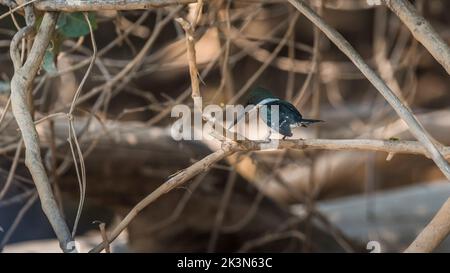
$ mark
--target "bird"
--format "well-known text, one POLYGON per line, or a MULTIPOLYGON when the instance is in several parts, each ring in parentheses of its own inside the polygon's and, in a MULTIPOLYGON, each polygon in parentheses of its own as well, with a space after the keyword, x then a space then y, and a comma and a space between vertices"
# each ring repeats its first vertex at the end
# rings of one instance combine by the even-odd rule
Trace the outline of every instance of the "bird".
MULTIPOLYGON (((235 121, 230 128, 235 125, 248 113, 257 107, 267 106, 266 114, 261 115, 261 117, 266 124, 275 131, 284 136, 282 139, 293 136, 292 128, 299 127, 307 127, 308 125, 320 122, 324 122, 323 120, 315 119, 305 119, 296 108, 296 107, 289 102, 281 99, 272 94, 272 92, 262 87, 254 87, 251 91, 246 104, 246 110, 248 106, 251 106, 249 110, 239 116, 235 121), (278 105, 278 113, 279 115, 278 124, 276 124, 276 119, 272 120, 271 116, 272 112, 270 107, 275 105, 278 105)), ((270 131, 267 138, 270 138, 270 131)))

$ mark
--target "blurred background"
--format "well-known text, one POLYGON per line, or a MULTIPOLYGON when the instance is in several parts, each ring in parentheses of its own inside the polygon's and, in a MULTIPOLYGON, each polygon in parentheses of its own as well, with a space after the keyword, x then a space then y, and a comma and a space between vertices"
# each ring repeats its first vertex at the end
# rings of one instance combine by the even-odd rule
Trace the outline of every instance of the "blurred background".
MULTIPOLYGON (((363 151, 279 150, 235 154, 159 199, 143 211, 113 245, 113 252, 216 252, 370 252, 379 246, 382 252, 399 252, 409 245, 450 195, 450 186, 432 160, 420 155, 393 155, 363 151)), ((88 79, 75 112, 77 128, 86 166, 87 194, 77 239, 85 251, 101 241, 99 222, 111 228, 138 202, 172 175, 194 163, 218 148, 221 144, 205 141, 176 141, 171 138, 170 126, 176 119, 170 117, 170 107, 182 103, 192 106, 184 29, 172 19, 179 17, 192 19, 195 5, 136 11, 99 11, 92 14, 96 25, 94 35, 99 54, 93 70, 88 79)), ((293 138, 370 139, 415 140, 388 103, 348 59, 304 17, 285 1, 215 0, 206 3, 195 31, 197 59, 204 105, 213 104, 224 105, 233 100, 243 104, 251 87, 263 86, 296 105, 304 116, 326 120, 322 125, 295 130, 293 138)), ((408 104, 428 132, 443 145, 450 145, 450 79, 447 73, 415 39, 394 13, 382 6, 373 7, 362 1, 307 1, 332 26, 340 32, 403 101, 408 104)), ((24 164, 23 150, 17 155, 17 144, 20 138, 14 118, 6 107, 9 96, 9 83, 14 73, 9 54, 10 40, 25 20, 19 12, 0 21, 0 113, 7 109, 0 125, 0 249, 6 252, 29 252, 58 251, 58 243, 41 209, 32 180, 24 164), (18 165, 10 176, 14 160, 18 165)), ((68 109, 93 53, 91 40, 88 34, 76 38, 62 37, 59 50, 37 75, 33 93, 36 119, 68 109)), ((44 159, 55 193, 70 227, 74 222, 79 196, 78 184, 67 139, 67 119, 55 118, 38 125, 44 159)), ((446 42, 450 42, 450 2, 442 0, 411 1, 446 42)), ((450 251, 450 240, 446 240, 437 251, 450 251)), ((9 10, 0 5, 0 15, 9 10)))

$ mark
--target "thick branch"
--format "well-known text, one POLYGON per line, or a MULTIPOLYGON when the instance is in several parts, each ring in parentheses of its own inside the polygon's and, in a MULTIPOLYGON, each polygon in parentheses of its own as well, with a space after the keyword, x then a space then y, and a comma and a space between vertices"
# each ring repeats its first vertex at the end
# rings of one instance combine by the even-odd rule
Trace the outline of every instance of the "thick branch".
MULTIPOLYGON (((109 236, 110 243, 116 238, 120 235, 120 234, 129 224, 143 209, 163 195, 169 192, 173 189, 182 185, 200 173, 208 169, 210 166, 236 151, 239 146, 230 144, 231 145, 226 145, 221 149, 211 154, 180 172, 164 183, 135 206, 126 216, 112 232, 109 236)), ((102 251, 106 244, 104 241, 89 252, 98 252, 102 251)))
POLYGON ((384 2, 401 20, 408 28, 414 36, 446 70, 449 75, 450 73, 450 48, 428 22, 425 18, 420 15, 409 1, 405 0, 384 0, 384 2))
MULTIPOLYGON (((104 124, 92 124, 89 130, 84 133, 83 143, 89 143, 94 140, 98 141, 98 145, 113 145, 117 147, 124 147, 129 146, 147 150, 158 147, 167 142, 170 147, 172 142, 176 143, 171 136, 170 128, 152 127, 148 127, 138 122, 119 122, 110 120, 102 123, 104 124)), ((400 140, 362 139, 289 139, 285 140, 278 140, 278 149, 299 149, 348 150, 375 151, 396 154, 412 154, 423 155, 429 158, 431 157, 428 152, 419 141, 400 140)), ((65 140, 67 132, 67 123, 63 120, 55 120, 55 135, 57 139, 65 140)), ((263 144, 268 144, 255 141, 245 140, 240 142, 241 149, 248 150, 261 150, 263 144)), ((45 128, 45 124, 39 124, 38 130, 43 141, 44 146, 50 142, 48 132, 45 128)), ((219 150, 221 142, 215 140, 205 141, 206 145, 212 150, 219 150)), ((75 125, 76 130, 83 130, 85 122, 85 118, 77 118, 75 125)), ((440 152, 447 158, 450 158, 450 146, 440 148, 440 152)), ((13 134, 16 132, 12 129, 6 132, 13 134)), ((129 150, 130 157, 133 157, 133 151, 129 150)), ((12 146, 9 151, 14 150, 15 146, 12 146)), ((179 150, 175 145, 173 150, 179 150)))
POLYGON ((413 253, 432 252, 435 248, 439 246, 442 241, 447 237, 450 232, 450 199, 448 199, 440 209, 431 221, 422 231, 414 241, 405 251, 407 253, 413 253))
POLYGON ((146 9, 166 6, 171 5, 185 4, 192 3, 196 2, 196 0, 86 0, 81 0, 77 1, 71 0, 45 0, 39 2, 35 4, 35 7, 40 10, 51 11, 64 11, 68 12, 83 11, 115 10, 129 10, 146 9))
POLYGON ((50 183, 43 165, 40 150, 39 139, 30 110, 27 104, 30 89, 36 74, 42 62, 44 54, 51 38, 58 16, 56 13, 46 13, 34 41, 33 46, 24 65, 20 67, 20 59, 17 61, 17 50, 15 41, 11 46, 11 57, 14 63, 15 71, 11 84, 11 104, 13 113, 23 137, 25 148, 25 163, 31 174, 39 195, 42 207, 59 240, 61 248, 65 251, 70 251, 69 244, 72 240, 69 230, 64 219, 61 214, 54 197, 50 183))
POLYGON ((432 158, 445 176, 450 180, 450 166, 440 152, 431 138, 406 105, 401 102, 395 94, 365 62, 359 54, 342 35, 330 26, 302 0, 287 0, 303 14, 327 36, 361 71, 374 86, 384 97, 394 109, 400 117, 408 126, 412 134, 424 145, 431 155, 432 158))
MULTIPOLYGON (((119 151, 126 151, 126 158, 136 157, 144 152, 151 153, 159 149, 161 154, 161 147, 165 147, 162 153, 172 156, 169 160, 178 160, 179 158, 173 156, 179 149, 170 135, 170 128, 147 127, 137 122, 125 122, 107 121, 102 124, 93 124, 84 135, 83 143, 89 144, 94 140, 98 140, 98 145, 110 147, 112 144, 119 151), (173 149, 173 153, 167 151, 173 149)), ((420 154, 426 156, 430 156, 422 144, 416 141, 392 140, 358 139, 303 139, 293 140, 280 140, 278 148, 301 149, 351 150, 364 151, 375 151, 393 154, 399 153, 406 154, 420 154)), ((227 156, 220 151, 212 154, 215 156, 209 156, 184 170, 163 184, 157 192, 151 194, 132 211, 127 219, 127 223, 131 222, 144 207, 152 203, 158 198, 169 191, 184 184, 196 175, 204 171, 213 161, 216 162, 227 156)), ((261 149, 261 143, 248 141, 242 141, 238 147, 233 147, 233 151, 248 151, 261 149)), ((67 122, 64 120, 55 120, 55 126, 56 130, 55 134, 57 139, 65 139, 67 130, 67 122)), ((44 124, 43 123, 40 131, 44 146, 48 139, 44 124)), ((82 130, 86 121, 79 117, 75 126, 78 130, 82 130)), ((450 147, 442 147, 441 153, 450 159, 450 147)), ((112 241, 119 232, 126 225, 123 224, 109 237, 112 241)), ((219 145, 213 149, 220 149, 220 143, 216 141, 219 145)), ((13 134, 15 130, 7 131, 13 134)), ((110 158, 112 154, 104 155, 110 158)), ((95 250, 100 251, 101 247, 95 250)))
MULTIPOLYGON (((379 140, 367 139, 302 139, 298 140, 281 140, 278 149, 283 149, 287 148, 292 149, 299 149, 303 150, 308 149, 339 150, 350 150, 373 151, 384 152, 392 154, 420 154, 429 157, 428 153, 420 143, 416 141, 379 140)), ((261 143, 246 141, 241 144, 249 150, 261 150, 261 143)), ((448 158, 450 158, 450 147, 445 147, 440 151, 448 158)))
MULTIPOLYGON (((181 186, 192 178, 208 169, 213 164, 238 151, 249 151, 262 149, 262 144, 268 145, 265 143, 261 143, 250 141, 244 141, 237 144, 233 143, 226 143, 222 144, 222 148, 190 166, 177 174, 163 184, 136 205, 119 224, 112 232, 109 238, 111 242, 120 235, 120 234, 143 209, 155 201, 160 197, 177 187, 181 186)), ((426 151, 421 144, 416 141, 394 141, 372 140, 328 140, 312 139, 310 140, 288 140, 280 141, 278 148, 307 149, 307 148, 318 149, 343 150, 353 149, 356 150, 367 150, 382 151, 392 153, 403 153, 426 154, 426 151)), ((91 252, 100 252, 107 244, 104 242, 95 247, 91 252)), ((446 148, 443 152, 450 156, 450 149, 446 148)))

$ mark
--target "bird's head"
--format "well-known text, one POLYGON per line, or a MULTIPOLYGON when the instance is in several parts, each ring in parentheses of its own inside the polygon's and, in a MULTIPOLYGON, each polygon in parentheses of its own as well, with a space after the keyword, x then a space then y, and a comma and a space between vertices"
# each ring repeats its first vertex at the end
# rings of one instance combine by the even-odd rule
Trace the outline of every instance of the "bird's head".
POLYGON ((273 95, 270 91, 264 88, 260 87, 254 87, 256 88, 252 89, 248 97, 247 104, 248 105, 256 105, 262 101, 262 100, 266 99, 275 98, 273 99, 277 98, 277 97, 273 95))

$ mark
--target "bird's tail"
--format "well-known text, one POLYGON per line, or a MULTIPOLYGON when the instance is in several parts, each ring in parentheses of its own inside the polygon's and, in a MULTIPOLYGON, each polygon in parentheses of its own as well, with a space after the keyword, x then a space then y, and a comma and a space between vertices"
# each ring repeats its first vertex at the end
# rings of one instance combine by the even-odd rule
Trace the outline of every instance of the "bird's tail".
POLYGON ((311 124, 320 122, 324 122, 326 121, 315 119, 301 119, 303 120, 299 123, 302 127, 306 127, 311 124))

